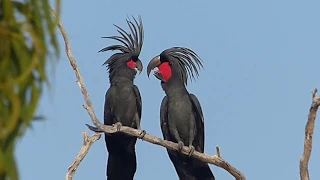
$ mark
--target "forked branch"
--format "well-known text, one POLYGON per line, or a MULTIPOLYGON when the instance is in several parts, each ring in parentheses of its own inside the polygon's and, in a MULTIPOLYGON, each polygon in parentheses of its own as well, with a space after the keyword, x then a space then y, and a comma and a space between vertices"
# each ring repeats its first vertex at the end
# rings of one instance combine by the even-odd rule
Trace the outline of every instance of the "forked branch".
POLYGON ((72 180, 73 177, 75 173, 81 162, 87 154, 89 150, 93 143, 100 139, 101 138, 101 134, 95 134, 92 136, 88 136, 86 132, 87 131, 83 131, 83 135, 84 141, 80 151, 71 165, 68 169, 68 171, 66 175, 66 180, 72 180))
POLYGON ((320 97, 315 95, 317 94, 317 88, 312 91, 312 103, 309 112, 308 118, 305 129, 305 130, 304 151, 300 159, 300 179, 303 180, 310 180, 308 168, 308 165, 311 154, 312 148, 312 142, 314 130, 315 121, 318 108, 320 104, 320 97))
MULTIPOLYGON (((67 56, 74 71, 77 79, 78 84, 82 93, 86 104, 84 106, 90 116, 93 123, 96 127, 94 127, 87 125, 91 130, 98 132, 115 133, 117 132, 117 128, 112 126, 107 126, 99 122, 94 112, 93 106, 89 97, 89 94, 86 89, 75 59, 71 52, 71 47, 68 39, 67 34, 62 24, 59 19, 55 19, 57 20, 57 24, 64 39, 66 51, 67 56)), ((208 163, 213 164, 224 169, 234 176, 236 180, 245 180, 245 176, 238 170, 220 157, 216 155, 212 156, 202 153, 195 151, 192 156, 198 159, 208 163)), ((146 134, 145 133, 143 140, 153 144, 159 145, 172 150, 178 150, 178 144, 173 142, 164 140, 160 138, 146 134)), ((121 126, 120 131, 126 134, 133 136, 140 137, 141 131, 136 129, 131 128, 129 127, 121 126)), ((188 147, 184 146, 181 153, 188 155, 189 151, 188 147)), ((52 11, 54 18, 56 14, 52 11)), ((85 157, 83 155, 82 159, 85 157)), ((79 164, 77 164, 76 169, 79 164)))

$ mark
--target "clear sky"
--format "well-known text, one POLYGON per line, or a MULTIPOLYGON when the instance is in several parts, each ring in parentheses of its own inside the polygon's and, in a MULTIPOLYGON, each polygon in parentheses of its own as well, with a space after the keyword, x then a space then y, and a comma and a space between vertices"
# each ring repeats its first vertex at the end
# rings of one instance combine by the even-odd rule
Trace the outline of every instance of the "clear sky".
MULTIPOLYGON (((215 154, 215 146, 220 145, 223 158, 243 172, 249 180, 276 180, 285 179, 290 180, 299 179, 299 161, 303 150, 304 130, 311 101, 311 90, 316 87, 320 88, 319 74, 320 60, 320 35, 319 12, 320 1, 275 0, 261 1, 252 0, 232 1, 193 1, 189 0, 135 1, 82 1, 62 0, 62 20, 70 39, 73 53, 77 61, 98 117, 102 122, 105 91, 109 86, 107 70, 101 65, 112 53, 96 53, 102 48, 114 43, 114 41, 100 38, 117 34, 114 23, 128 29, 125 20, 127 15, 142 16, 145 30, 145 40, 140 58, 144 65, 144 71, 135 79, 135 83, 140 89, 143 102, 142 128, 152 135, 162 137, 159 122, 159 107, 164 94, 159 82, 155 77, 147 78, 146 67, 149 61, 165 49, 174 46, 184 46, 192 49, 205 61, 205 69, 201 71, 198 80, 188 84, 188 90, 196 95, 200 101, 205 115, 205 153, 215 154)), ((50 91, 46 90, 42 98, 38 113, 47 116, 47 121, 37 122, 18 143, 17 152, 21 180, 33 180, 44 179, 51 180, 64 179, 68 168, 83 144, 82 134, 86 123, 92 124, 87 112, 83 108, 84 101, 72 69, 65 54, 63 40, 59 37, 61 52, 60 60, 56 68, 49 67, 52 86, 50 91)), ((148 180, 177 179, 177 176, 164 148, 138 140, 137 145, 138 166, 135 179, 140 180, 148 180)), ((105 179, 106 160, 107 156, 104 139, 95 143, 75 174, 75 180, 105 179)), ((311 179, 320 179, 319 163, 320 155, 320 127, 317 121, 314 137, 313 151, 310 162, 311 179)), ((226 171, 211 165, 217 180, 234 179, 226 171)))

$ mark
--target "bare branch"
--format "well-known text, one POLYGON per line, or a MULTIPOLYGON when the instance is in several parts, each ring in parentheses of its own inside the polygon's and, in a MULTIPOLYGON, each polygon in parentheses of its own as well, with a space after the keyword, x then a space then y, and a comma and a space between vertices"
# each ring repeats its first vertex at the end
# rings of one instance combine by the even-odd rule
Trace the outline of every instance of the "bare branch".
MULTIPOLYGON (((84 106, 85 107, 94 124, 99 128, 103 125, 98 120, 94 112, 93 106, 88 93, 85 87, 84 82, 81 75, 79 70, 75 59, 72 54, 71 49, 70 43, 65 30, 60 20, 56 18, 57 24, 64 39, 65 45, 65 50, 71 65, 75 73, 77 80, 78 84, 83 95, 84 99, 86 103, 84 106)), ((56 17, 56 16, 53 10, 51 10, 51 11, 53 15, 55 19, 56 17)))
POLYGON ((311 154, 312 148, 312 141, 314 130, 315 121, 318 108, 320 104, 320 97, 318 96, 316 96, 317 90, 318 89, 314 89, 312 92, 312 103, 309 111, 308 120, 306 124, 305 131, 304 151, 300 159, 300 179, 303 180, 310 180, 308 168, 308 165, 311 154))
POLYGON ((81 162, 87 154, 93 143, 100 139, 101 138, 101 134, 95 134, 92 136, 88 136, 86 132, 87 131, 83 131, 83 135, 84 141, 80 151, 71 165, 68 169, 68 171, 66 175, 66 180, 72 180, 75 173, 81 162))
MULTIPOLYGON (((79 70, 77 66, 76 61, 71 52, 71 49, 67 34, 61 22, 57 19, 57 23, 65 42, 66 49, 66 53, 69 59, 71 65, 76 75, 78 84, 83 95, 86 104, 82 106, 84 106, 92 120, 93 124, 97 127, 94 127, 87 125, 90 129, 96 132, 115 133, 117 132, 117 128, 112 126, 108 126, 100 123, 96 116, 94 112, 93 106, 89 97, 89 94, 86 89, 82 78, 79 70)), ((198 159, 208 163, 213 164, 224 169, 234 176, 238 180, 245 180, 245 176, 238 170, 220 157, 216 156, 217 155, 212 156, 200 153, 195 150, 192 156, 198 159)), ((160 138, 146 134, 145 134, 142 139, 150 143, 162 146, 172 150, 178 150, 178 144, 173 142, 164 140, 160 138)), ((140 138, 142 131, 135 129, 129 127, 121 126, 119 131, 126 134, 140 138)), ((181 153, 188 155, 189 151, 188 147, 184 146, 181 153)), ((54 16, 54 12, 52 11, 52 12, 54 16)))
MULTIPOLYGON (((196 158, 204 162, 208 163, 213 164, 224 169, 234 176, 237 180, 245 180, 245 176, 238 170, 223 159, 217 155, 209 155, 195 151, 193 152, 192 157, 196 158)), ((139 130, 125 126, 121 126, 119 131, 117 131, 117 127, 113 126, 109 126, 103 125, 101 129, 87 125, 91 131, 100 132, 102 131, 110 134, 118 132, 122 132, 128 135, 133 136, 140 138, 141 136, 141 130, 139 130)), ((174 150, 179 151, 178 144, 174 143, 170 141, 164 140, 146 133, 141 139, 150 143, 164 147, 171 150, 174 150)), ((182 150, 182 154, 188 155, 190 151, 190 149, 186 146, 184 146, 182 150)), ((220 149, 218 148, 219 149, 218 154, 220 154, 220 149)))

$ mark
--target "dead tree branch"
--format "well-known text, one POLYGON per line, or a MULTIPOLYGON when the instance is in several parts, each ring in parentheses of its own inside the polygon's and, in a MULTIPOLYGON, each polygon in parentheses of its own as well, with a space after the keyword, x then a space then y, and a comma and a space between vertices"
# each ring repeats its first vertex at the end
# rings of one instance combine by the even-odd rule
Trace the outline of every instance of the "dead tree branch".
MULTIPOLYGON (((77 79, 78 84, 82 93, 86 104, 82 106, 84 106, 90 116, 93 123, 96 127, 94 127, 87 125, 90 129, 96 132, 116 133, 118 128, 111 126, 107 126, 99 122, 99 121, 94 112, 93 106, 89 97, 89 94, 86 89, 75 59, 71 52, 71 47, 68 39, 67 34, 60 20, 56 19, 57 20, 57 24, 64 39, 66 51, 67 56, 74 71, 77 79)), ((195 151, 192 156, 198 159, 208 163, 213 164, 224 169, 234 176, 236 180, 245 180, 245 176, 238 170, 220 157, 216 155, 212 156, 201 153, 195 151)), ((142 139, 150 143, 158 145, 173 150, 178 150, 178 144, 155 137, 146 133, 142 139)), ((129 127, 121 126, 119 131, 132 136, 140 137, 142 131, 135 129, 129 127)), ((184 146, 181 153, 188 155, 189 151, 188 147, 184 146)), ((75 168, 80 165, 78 163, 75 168)), ((53 10, 52 12, 55 18, 53 10)), ((220 154, 220 150, 218 153, 220 154)))
POLYGON ((89 152, 90 148, 94 142, 95 142, 101 138, 101 134, 95 134, 91 136, 88 136, 86 132, 87 131, 83 131, 83 135, 84 141, 80 151, 71 165, 68 169, 68 171, 66 175, 66 180, 72 180, 73 177, 75 173, 81 162, 87 154, 89 152))
MULTIPOLYGON (((195 151, 192 155, 192 157, 196 158, 204 162, 208 163, 213 164, 224 169, 234 176, 236 180, 245 180, 245 176, 242 173, 219 156, 220 154, 220 149, 221 148, 217 147, 218 152, 216 153, 219 155, 209 155, 195 151)), ((111 134, 111 133, 122 132, 128 135, 133 136, 140 138, 141 137, 140 132, 141 134, 141 131, 136 129, 125 126, 121 126, 119 131, 117 131, 117 127, 113 126, 107 126, 103 125, 101 129, 96 128, 89 125, 86 126, 88 126, 90 130, 97 132, 105 132, 111 134)), ((143 140, 153 144, 161 146, 171 150, 175 150, 178 151, 178 144, 170 141, 164 140, 146 133, 142 138, 143 140)), ((190 151, 190 149, 186 146, 184 146, 182 150, 182 154, 188 155, 190 151)))
POLYGON ((312 148, 312 141, 314 130, 315 121, 318 108, 320 104, 320 97, 318 96, 316 96, 317 90, 318 89, 314 89, 312 92, 312 103, 309 112, 308 118, 305 129, 305 133, 304 150, 302 155, 300 159, 300 179, 303 180, 310 180, 308 168, 308 165, 311 154, 312 148))

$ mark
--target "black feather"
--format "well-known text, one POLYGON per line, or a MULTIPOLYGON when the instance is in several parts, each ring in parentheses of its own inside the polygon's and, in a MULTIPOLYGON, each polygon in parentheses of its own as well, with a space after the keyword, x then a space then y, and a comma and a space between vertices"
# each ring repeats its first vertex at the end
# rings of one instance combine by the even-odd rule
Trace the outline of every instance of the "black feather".
POLYGON ((195 78, 199 76, 199 69, 204 67, 203 66, 203 62, 201 58, 193 51, 190 49, 183 47, 173 47, 163 51, 160 55, 161 56, 170 56, 175 58, 171 58, 167 57, 162 59, 170 59, 169 61, 174 64, 176 64, 180 73, 180 77, 187 86, 187 82, 188 78, 192 81, 192 79, 197 79, 195 78))
POLYGON ((97 52, 112 51, 117 50, 121 51, 121 53, 117 53, 113 55, 103 63, 104 66, 105 64, 110 75, 110 77, 112 77, 116 68, 120 66, 122 62, 119 61, 125 60, 129 60, 131 57, 134 61, 138 60, 138 56, 139 56, 142 49, 144 38, 144 33, 142 20, 140 16, 139 17, 139 23, 133 16, 134 22, 134 23, 130 21, 130 19, 126 20, 128 25, 130 29, 130 33, 127 33, 125 30, 118 26, 114 24, 114 25, 117 29, 118 33, 122 36, 115 36, 101 37, 115 40, 123 44, 113 45, 111 45, 102 49, 97 52))

